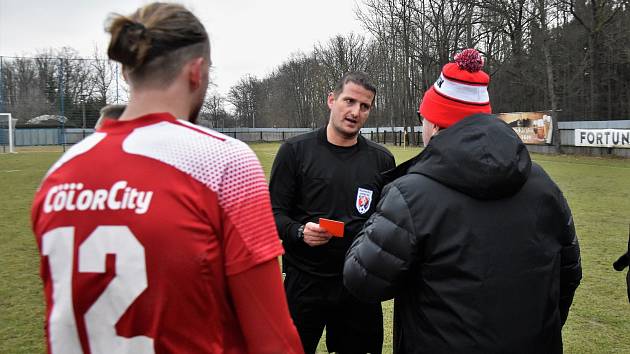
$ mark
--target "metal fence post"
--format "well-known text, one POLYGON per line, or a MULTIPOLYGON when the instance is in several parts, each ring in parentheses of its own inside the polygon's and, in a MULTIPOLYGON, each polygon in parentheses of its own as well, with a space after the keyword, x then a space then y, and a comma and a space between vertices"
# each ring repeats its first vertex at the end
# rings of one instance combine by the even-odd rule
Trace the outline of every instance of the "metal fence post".
POLYGON ((3 104, 4 100, 3 91, 3 84, 2 80, 3 76, 2 74, 3 64, 3 58, 4 57, 0 56, 0 112, 4 112, 4 108, 3 104))
POLYGON ((65 121, 64 98, 64 70, 63 59, 60 58, 59 72, 60 82, 59 81, 60 105, 61 137, 60 141, 62 146, 63 151, 65 152, 66 139, 65 132, 65 121))

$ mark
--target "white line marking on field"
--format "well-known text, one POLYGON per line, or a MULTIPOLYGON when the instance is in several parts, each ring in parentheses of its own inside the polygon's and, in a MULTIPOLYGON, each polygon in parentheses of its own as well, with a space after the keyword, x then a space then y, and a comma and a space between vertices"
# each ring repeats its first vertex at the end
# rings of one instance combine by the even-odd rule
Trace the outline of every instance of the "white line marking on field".
POLYGON ((5 171, 1 171, 6 173, 19 172, 23 170, 21 170, 3 170, 5 171))

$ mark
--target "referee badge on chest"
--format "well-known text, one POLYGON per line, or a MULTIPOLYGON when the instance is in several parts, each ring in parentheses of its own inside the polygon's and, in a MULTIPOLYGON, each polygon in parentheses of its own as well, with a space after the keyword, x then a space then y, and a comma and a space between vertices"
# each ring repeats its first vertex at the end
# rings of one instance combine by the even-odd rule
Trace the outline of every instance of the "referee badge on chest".
POLYGON ((366 189, 362 188, 358 188, 356 200, 356 207, 359 213, 361 214, 365 214, 370 208, 372 200, 373 192, 373 191, 366 189))

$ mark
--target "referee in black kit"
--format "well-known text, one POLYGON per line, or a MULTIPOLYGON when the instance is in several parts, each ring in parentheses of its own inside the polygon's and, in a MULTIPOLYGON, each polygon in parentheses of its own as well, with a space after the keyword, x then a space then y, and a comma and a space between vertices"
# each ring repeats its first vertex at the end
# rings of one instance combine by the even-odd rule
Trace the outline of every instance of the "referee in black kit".
POLYGON ((284 245, 283 268, 286 274, 285 287, 290 311, 306 353, 314 353, 325 326, 327 335, 326 341, 328 352, 349 353, 382 353, 383 327, 381 304, 364 304, 345 291, 342 280, 344 257, 355 236, 372 213, 379 199, 383 183, 381 173, 395 167, 393 155, 385 148, 362 137, 359 133, 368 118, 377 91, 363 72, 352 72, 343 76, 327 99, 330 115, 327 127, 289 139, 280 147, 272 168, 270 183, 272 206, 279 233, 284 245), (335 237, 319 224, 320 217, 344 223, 343 237, 335 237))

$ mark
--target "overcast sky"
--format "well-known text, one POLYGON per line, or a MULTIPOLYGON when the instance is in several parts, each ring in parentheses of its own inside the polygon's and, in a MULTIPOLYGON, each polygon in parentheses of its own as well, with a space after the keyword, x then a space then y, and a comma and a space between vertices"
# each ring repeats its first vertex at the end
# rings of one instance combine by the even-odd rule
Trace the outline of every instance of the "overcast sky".
MULTIPOLYGON (((249 74, 262 78, 294 53, 300 51, 309 53, 317 42, 324 42, 336 34, 346 34, 352 32, 365 34, 354 13, 357 0, 189 0, 177 2, 184 4, 199 17, 209 33, 212 47, 213 75, 218 91, 224 94, 244 75, 249 74)), ((129 14, 138 7, 151 1, 131 0, 0 0, 0 56, 32 56, 37 50, 67 46, 77 49, 82 57, 91 57, 96 45, 104 53, 110 37, 104 31, 104 21, 110 12, 129 14)))

